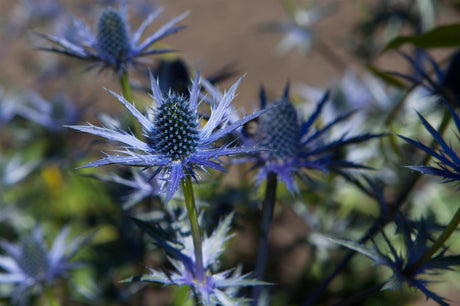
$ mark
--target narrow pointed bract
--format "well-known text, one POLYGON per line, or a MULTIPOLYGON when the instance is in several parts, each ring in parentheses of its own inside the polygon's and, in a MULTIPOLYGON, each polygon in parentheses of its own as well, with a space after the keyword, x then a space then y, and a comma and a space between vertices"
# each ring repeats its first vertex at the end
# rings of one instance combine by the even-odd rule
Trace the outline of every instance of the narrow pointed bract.
POLYGON ((163 189, 166 193, 166 201, 170 200, 180 183, 181 178, 189 176, 197 180, 197 171, 209 168, 220 170, 225 170, 222 166, 221 156, 249 153, 259 150, 251 146, 243 147, 233 146, 229 143, 217 148, 214 143, 247 122, 257 117, 262 112, 255 112, 231 124, 226 124, 228 120, 227 110, 230 106, 235 94, 238 85, 241 79, 237 81, 223 97, 219 104, 211 109, 210 119, 202 127, 197 111, 199 104, 199 73, 197 73, 190 91, 190 99, 171 93, 165 96, 160 90, 158 82, 152 81, 152 96, 155 101, 155 108, 145 115, 140 112, 131 104, 118 94, 111 92, 125 107, 129 112, 141 125, 145 140, 138 139, 133 135, 122 130, 102 127, 88 126, 70 126, 70 128, 89 133, 122 143, 122 147, 98 161, 91 162, 83 167, 95 167, 110 164, 119 164, 123 165, 154 168, 154 176, 166 182, 163 189))

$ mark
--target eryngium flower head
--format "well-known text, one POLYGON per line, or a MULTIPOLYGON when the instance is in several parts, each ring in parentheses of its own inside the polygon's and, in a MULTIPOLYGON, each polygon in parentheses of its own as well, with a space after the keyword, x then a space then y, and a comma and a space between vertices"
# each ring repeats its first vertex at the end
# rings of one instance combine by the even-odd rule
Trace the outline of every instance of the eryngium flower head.
POLYGON ((62 38, 52 35, 38 33, 36 34, 55 45, 54 47, 40 47, 37 49, 48 51, 56 52, 89 61, 93 63, 93 67, 98 66, 102 68, 112 67, 117 73, 123 73, 131 66, 137 64, 139 58, 150 55, 174 51, 170 49, 151 49, 152 44, 169 35, 175 33, 184 27, 175 25, 185 18, 188 13, 185 13, 171 20, 156 32, 141 41, 141 38, 145 30, 156 18, 162 11, 159 9, 150 14, 146 18, 135 32, 130 35, 130 28, 127 19, 127 5, 125 2, 119 10, 109 8, 102 12, 98 22, 97 30, 97 34, 94 36, 86 25, 75 17, 74 22, 74 37, 62 38))
MULTIPOLYGON (((258 118, 258 125, 254 135, 244 138, 247 142, 264 149, 253 158, 248 158, 256 163, 254 167, 260 169, 258 177, 258 186, 269 172, 276 173, 285 184, 292 194, 297 190, 293 174, 306 177, 301 168, 314 169, 324 171, 333 170, 339 168, 365 168, 362 165, 344 160, 342 156, 336 152, 347 145, 363 142, 371 138, 382 136, 375 134, 366 134, 349 137, 345 131, 338 139, 329 140, 325 137, 332 127, 352 116, 352 111, 336 118, 321 128, 315 128, 315 123, 329 97, 329 93, 325 94, 308 120, 304 121, 299 116, 296 110, 290 101, 287 86, 283 98, 272 101, 270 108, 258 118)), ((261 89, 261 108, 265 109, 266 101, 264 90, 261 89)))
POLYGON ((18 302, 25 298, 30 289, 37 286, 38 287, 49 285, 58 279, 67 276, 67 272, 81 265, 77 262, 70 263, 69 260, 80 250, 82 246, 88 243, 92 237, 92 235, 76 238, 66 244, 66 240, 69 233, 69 228, 63 229, 55 239, 50 250, 46 247, 41 229, 37 227, 31 235, 24 238, 17 244, 13 244, 4 240, 0 240, 0 246, 7 254, 7 256, 0 256, 0 267, 7 272, 0 273, 0 284, 5 283, 18 284, 12 296, 13 302, 18 302))
POLYGON ((203 305, 236 305, 247 302, 247 299, 237 297, 237 293, 242 287, 264 285, 269 285, 266 283, 250 279, 249 274, 241 275, 241 268, 232 269, 222 272, 215 272, 220 266, 219 258, 225 250, 225 243, 233 236, 228 234, 230 229, 231 222, 233 214, 228 215, 225 219, 221 221, 217 227, 210 236, 204 235, 203 240, 203 267, 206 271, 206 275, 203 281, 196 280, 197 270, 202 268, 196 266, 195 257, 194 246, 189 224, 186 215, 186 211, 182 210, 176 217, 175 221, 169 225, 174 229, 175 239, 167 239, 163 237, 161 233, 166 233, 165 229, 159 228, 157 224, 151 225, 139 220, 133 219, 140 227, 144 231, 154 238, 156 243, 169 255, 168 258, 175 270, 174 272, 163 272, 148 268, 151 273, 138 276, 125 280, 125 282, 139 281, 160 283, 166 285, 188 286, 193 293, 197 295, 203 305))
POLYGON ((227 144, 221 147, 214 146, 215 142, 249 121, 257 117, 261 112, 256 112, 230 124, 228 122, 227 110, 235 96, 235 92, 241 79, 237 81, 223 97, 218 106, 211 108, 211 115, 205 124, 201 124, 197 111, 199 104, 199 74, 197 73, 190 91, 190 95, 187 99, 172 92, 165 96, 161 91, 157 82, 152 81, 152 96, 156 104, 156 108, 148 110, 146 116, 141 113, 121 96, 112 92, 141 125, 146 142, 127 132, 116 128, 95 127, 91 125, 87 126, 69 126, 74 129, 89 133, 122 143, 124 146, 113 155, 108 155, 104 158, 90 163, 83 167, 95 167, 110 164, 119 164, 123 165, 155 168, 154 176, 164 180, 166 184, 166 201, 170 201, 182 178, 190 175, 196 180, 196 171, 207 167, 226 171, 221 165, 219 157, 229 155, 254 152, 256 148, 231 146, 227 144))

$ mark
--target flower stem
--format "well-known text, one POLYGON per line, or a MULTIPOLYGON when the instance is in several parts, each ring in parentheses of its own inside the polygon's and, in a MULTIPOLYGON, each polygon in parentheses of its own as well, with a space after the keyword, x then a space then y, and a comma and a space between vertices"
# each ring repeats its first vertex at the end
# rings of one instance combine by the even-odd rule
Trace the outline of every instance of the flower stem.
POLYGON ((119 77, 120 84, 122 89, 123 96, 127 101, 132 102, 133 98, 130 85, 129 82, 128 72, 126 71, 122 71, 119 77))
MULTIPOLYGON (((133 103, 133 97, 129 81, 128 71, 124 70, 119 74, 119 79, 122 90, 123 97, 130 103, 133 103)), ((136 120, 132 120, 132 117, 128 116, 130 117, 124 118, 126 123, 127 121, 127 125, 133 129, 134 133, 138 138, 142 137, 142 132, 141 128, 139 124, 136 120)))
MULTIPOLYGON (((267 181, 265 194, 265 198, 262 204, 262 218, 259 237, 258 243, 258 247, 256 263, 255 276, 257 280, 261 281, 265 280, 264 279, 268 250, 268 241, 269 233, 273 216, 274 209, 276 198, 277 174, 270 171, 267 175, 267 181)), ((262 287, 260 286, 255 286, 252 293, 253 305, 257 305, 261 293, 262 287)))
POLYGON ((425 251, 419 259, 412 265, 407 267, 404 271, 406 275, 411 275, 414 273, 429 261, 435 253, 439 251, 444 245, 445 243, 457 228, 460 223, 460 207, 459 207, 449 223, 439 237, 429 249, 425 251))
POLYGON ((186 206, 191 229, 192 236, 194 245, 195 256, 196 272, 195 278, 199 281, 203 281, 205 276, 203 264, 202 246, 201 239, 201 234, 199 226, 197 212, 196 208, 191 176, 187 175, 186 177, 181 179, 181 182, 186 206))
POLYGON ((61 304, 56 295, 52 287, 48 287, 44 289, 46 298, 47 305, 54 306, 60 306, 61 304))

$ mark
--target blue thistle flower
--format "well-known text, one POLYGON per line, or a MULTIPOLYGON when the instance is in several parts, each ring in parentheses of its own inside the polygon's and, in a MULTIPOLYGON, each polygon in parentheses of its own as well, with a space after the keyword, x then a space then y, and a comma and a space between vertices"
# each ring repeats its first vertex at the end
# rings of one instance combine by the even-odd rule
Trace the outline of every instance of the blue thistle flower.
POLYGON ((134 220, 139 227, 155 239, 155 243, 159 245, 169 256, 168 258, 175 270, 174 272, 163 272, 148 268, 151 273, 129 278, 124 282, 132 282, 136 281, 160 283, 166 285, 188 286, 194 293, 198 295, 203 305, 236 305, 247 302, 247 299, 237 297, 238 290, 242 287, 264 285, 269 285, 266 283, 250 279, 249 274, 241 275, 241 267, 221 272, 213 272, 219 268, 219 258, 225 249, 224 245, 233 235, 228 234, 233 216, 233 213, 224 218, 210 236, 203 235, 203 265, 207 275, 203 281, 196 280, 197 268, 195 262, 195 256, 193 240, 191 234, 186 215, 186 211, 182 209, 182 212, 176 212, 175 221, 168 226, 175 228, 172 232, 176 234, 174 239, 166 239, 160 233, 165 232, 155 225, 151 225, 142 221, 135 219, 134 220))
POLYGON ((6 283, 17 284, 16 288, 12 296, 13 303, 23 301, 34 287, 40 288, 51 284, 59 278, 63 278, 67 276, 67 272, 80 266, 82 263, 75 262, 71 263, 70 260, 81 248, 91 240, 93 235, 88 235, 84 237, 78 237, 67 243, 66 240, 69 233, 69 228, 65 227, 58 235, 55 239, 50 250, 46 247, 41 228, 36 228, 32 234, 23 238, 18 244, 13 244, 4 240, 0 240, 0 247, 8 254, 5 256, 0 256, 0 267, 6 272, 0 273, 0 283, 6 283))
MULTIPOLYGON (((441 135, 421 114, 417 113, 422 123, 426 129, 433 137, 439 145, 438 149, 427 146, 420 142, 401 135, 397 135, 401 138, 435 158, 435 165, 431 166, 426 166, 422 165, 418 166, 408 166, 408 168, 418 171, 424 174, 428 174, 442 177, 445 183, 446 182, 460 181, 460 158, 451 145, 446 142, 441 135)), ((453 109, 451 105, 445 103, 449 110, 454 120, 458 133, 460 133, 460 119, 453 109)), ((457 133, 457 139, 459 136, 457 133)))
POLYGON ((196 172, 200 169, 211 168, 225 171, 218 157, 229 155, 254 152, 257 148, 232 146, 228 143, 220 148, 213 145, 216 141, 231 133, 247 122, 257 117, 262 112, 256 112, 230 124, 226 112, 235 96, 235 92, 241 80, 236 82, 223 97, 218 106, 211 108, 211 114, 208 121, 202 126, 197 110, 199 103, 199 73, 197 73, 190 91, 190 98, 186 99, 171 92, 166 96, 161 92, 158 82, 152 81, 152 96, 156 104, 155 109, 148 109, 146 116, 141 113, 121 96, 110 91, 126 108, 140 124, 143 130, 145 141, 139 139, 127 132, 117 129, 91 126, 70 126, 70 128, 89 133, 122 143, 126 146, 116 152, 122 154, 109 155, 97 161, 91 162, 82 167, 95 167, 110 164, 118 164, 132 166, 151 167, 155 169, 153 176, 160 178, 167 183, 166 192, 166 202, 170 200, 177 188, 182 178, 190 175, 197 181, 196 172))
MULTIPOLYGON (((266 178, 268 173, 272 172, 278 175, 293 195, 298 189, 294 181, 294 174, 304 178, 308 178, 302 169, 314 169, 324 171, 333 170, 341 168, 367 168, 363 165, 347 161, 337 154, 338 150, 348 145, 364 142, 372 138, 383 136, 380 134, 366 134, 349 137, 345 131, 338 139, 328 140, 324 137, 332 127, 349 118, 354 112, 349 112, 344 115, 337 117, 322 128, 315 128, 314 125, 329 97, 329 92, 325 94, 308 120, 302 120, 289 99, 289 86, 286 87, 283 97, 270 102, 272 106, 263 114, 259 118, 258 126, 253 136, 243 138, 247 142, 267 150, 258 153, 255 157, 244 159, 255 162, 254 168, 259 168, 258 181, 257 185, 260 185, 261 181, 266 178)), ((261 108, 266 109, 266 99, 263 87, 260 94, 261 108)))
POLYGON ((148 15, 136 31, 131 36, 129 25, 127 21, 127 5, 125 1, 119 10, 109 8, 102 12, 99 18, 96 37, 94 36, 85 24, 77 18, 74 19, 75 34, 72 38, 62 38, 52 35, 36 33, 39 36, 55 45, 54 47, 39 47, 38 50, 50 51, 89 61, 93 63, 93 67, 98 66, 103 69, 109 67, 113 69, 120 74, 126 71, 129 67, 137 64, 139 58, 150 55, 171 52, 171 49, 161 49, 149 48, 155 43, 163 38, 176 32, 185 27, 175 25, 184 19, 189 13, 185 13, 171 20, 156 32, 141 40, 144 31, 158 16, 163 11, 159 9, 148 15))

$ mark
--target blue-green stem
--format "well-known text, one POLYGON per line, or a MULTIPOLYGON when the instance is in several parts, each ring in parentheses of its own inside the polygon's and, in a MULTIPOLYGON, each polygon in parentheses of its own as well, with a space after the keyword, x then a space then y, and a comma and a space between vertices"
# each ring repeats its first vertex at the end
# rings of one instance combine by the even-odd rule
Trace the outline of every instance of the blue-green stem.
MULTIPOLYGON (((268 250, 268 240, 276 199, 277 178, 277 174, 270 171, 267 175, 267 181, 265 193, 265 198, 262 204, 262 217, 260 231, 259 235, 257 256, 256 261, 255 276, 257 280, 262 281, 264 280, 268 250)), ((252 293, 253 305, 257 305, 261 293, 262 287, 260 286, 255 286, 252 293)))
POLYGON ((119 79, 122 90, 123 96, 126 100, 132 103, 133 99, 131 88, 129 82, 128 72, 124 70, 125 71, 120 72, 119 79))
POLYGON ((195 278, 200 282, 204 280, 205 274, 203 264, 202 246, 201 239, 201 234, 198 221, 198 217, 196 208, 191 176, 187 175, 186 177, 181 179, 181 182, 188 216, 191 228, 192 237, 194 246, 195 256, 195 261, 196 273, 195 278))
MULTIPOLYGON (((133 103, 133 97, 130 84, 129 81, 129 76, 127 71, 125 70, 124 70, 119 73, 119 79, 122 90, 123 97, 130 103, 133 103)), ((133 129, 134 133, 138 138, 142 137, 142 132, 141 128, 139 124, 136 120, 130 119, 133 117, 129 117, 129 119, 126 119, 127 124, 133 129)))

